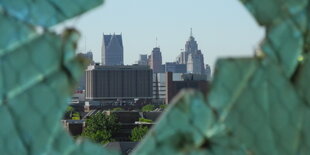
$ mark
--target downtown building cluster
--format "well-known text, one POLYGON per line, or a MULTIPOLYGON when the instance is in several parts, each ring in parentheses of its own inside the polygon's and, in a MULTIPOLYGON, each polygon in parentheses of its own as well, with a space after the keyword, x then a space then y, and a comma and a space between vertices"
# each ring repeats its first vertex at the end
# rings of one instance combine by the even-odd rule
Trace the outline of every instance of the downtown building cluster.
POLYGON ((107 35, 103 34, 101 56, 101 63, 94 63, 91 53, 82 54, 85 58, 90 59, 90 64, 85 72, 85 77, 81 80, 80 89, 85 95, 84 99, 87 101, 106 102, 125 100, 132 100, 147 99, 154 103, 164 103, 168 104, 173 97, 183 88, 194 88, 206 93, 211 72, 209 65, 204 65, 204 56, 201 50, 199 50, 197 42, 191 32, 189 38, 185 44, 185 49, 176 57, 176 61, 163 63, 162 59, 162 55, 160 47, 154 47, 150 54, 141 54, 138 61, 132 65, 124 65, 124 51, 122 35, 112 34, 107 35))
POLYGON ((150 66, 154 73, 163 73, 167 72, 180 73, 185 73, 201 75, 205 75, 210 79, 211 70, 210 69, 209 65, 205 65, 204 62, 204 56, 201 50, 199 50, 197 42, 193 36, 192 32, 191 30, 190 36, 188 40, 185 44, 185 48, 177 57, 175 62, 167 62, 163 64, 162 61, 162 55, 159 47, 155 47, 152 51, 150 55, 147 57, 147 55, 140 55, 140 59, 137 62, 137 64, 142 65, 146 65, 150 66))
MULTIPOLYGON (((114 145, 126 145, 126 148, 132 149, 138 142, 131 142, 130 136, 132 131, 136 128, 143 126, 144 127, 150 128, 154 125, 164 109, 165 104, 169 104, 174 97, 184 88, 190 88, 195 89, 204 94, 207 94, 210 75, 210 69, 204 63, 204 57, 201 50, 198 49, 198 45, 192 33, 185 45, 185 49, 177 56, 176 61, 163 63, 161 49, 158 47, 153 48, 150 54, 141 54, 139 59, 136 64, 130 65, 124 65, 124 49, 122 35, 111 34, 107 35, 103 34, 102 45, 101 63, 94 63, 92 52, 78 54, 88 60, 89 64, 82 79, 73 96, 70 105, 75 110, 66 113, 62 121, 65 128, 72 136, 80 136, 88 125, 86 120, 99 113, 106 115, 115 115, 120 126, 119 130, 111 136, 116 142, 108 143, 105 147, 114 148, 114 145), (154 107, 150 110, 144 111, 144 107, 154 107)), ((126 150, 124 154, 129 153, 126 150)))

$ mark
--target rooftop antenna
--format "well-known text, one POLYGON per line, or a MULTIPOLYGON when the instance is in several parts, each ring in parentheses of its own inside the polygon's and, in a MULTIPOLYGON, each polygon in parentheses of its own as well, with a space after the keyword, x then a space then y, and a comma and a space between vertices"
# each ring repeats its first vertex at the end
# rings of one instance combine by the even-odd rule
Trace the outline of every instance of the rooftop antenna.
POLYGON ((190 29, 190 36, 192 37, 193 36, 192 29, 191 27, 190 29))
POLYGON ((154 47, 158 47, 158 40, 156 36, 156 46, 154 47))

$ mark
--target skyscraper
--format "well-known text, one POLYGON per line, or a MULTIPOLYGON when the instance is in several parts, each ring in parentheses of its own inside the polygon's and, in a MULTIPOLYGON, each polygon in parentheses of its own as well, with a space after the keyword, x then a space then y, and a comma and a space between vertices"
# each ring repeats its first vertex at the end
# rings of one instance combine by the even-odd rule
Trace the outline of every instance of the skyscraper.
POLYGON ((211 79, 211 68, 207 63, 206 66, 206 71, 205 71, 207 76, 207 80, 210 81, 211 79))
POLYGON ((161 52, 159 47, 154 47, 156 48, 153 48, 150 58, 150 66, 154 73, 159 73, 163 72, 162 63, 162 57, 161 52))
POLYGON ((145 54, 140 54, 139 60, 137 62, 138 65, 148 65, 148 56, 145 54))
POLYGON ((188 73, 199 74, 205 74, 204 56, 203 55, 201 51, 202 50, 198 50, 198 45, 194 37, 193 38, 192 29, 190 35, 190 36, 188 41, 186 42, 185 47, 185 51, 180 54, 177 58, 177 63, 182 64, 186 64, 187 66, 187 71, 188 73))
POLYGON ((123 50, 122 35, 114 35, 116 34, 110 35, 105 35, 103 34, 102 53, 102 65, 108 66, 119 65, 123 65, 123 50))

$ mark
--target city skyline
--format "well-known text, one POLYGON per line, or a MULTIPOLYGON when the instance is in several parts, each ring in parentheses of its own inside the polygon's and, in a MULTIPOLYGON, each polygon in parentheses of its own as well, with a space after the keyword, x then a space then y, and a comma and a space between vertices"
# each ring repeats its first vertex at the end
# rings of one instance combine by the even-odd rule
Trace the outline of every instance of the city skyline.
POLYGON ((124 46, 124 64, 133 64, 138 59, 140 54, 150 54, 152 50, 156 45, 156 37, 162 52, 163 62, 170 62, 174 61, 188 39, 190 28, 193 28, 193 34, 200 45, 200 48, 205 56, 204 64, 209 64, 213 68, 216 59, 220 57, 235 56, 246 56, 253 55, 254 50, 263 38, 264 33, 264 29, 258 26, 252 17, 239 1, 234 0, 230 0, 223 2, 219 2, 200 0, 194 2, 183 0, 178 1, 174 0, 168 2, 162 0, 145 2, 141 0, 130 1, 130 2, 118 0, 109 0, 104 5, 85 15, 72 20, 63 25, 65 27, 76 26, 82 35, 79 44, 79 52, 85 52, 89 50, 94 51, 94 58, 96 62, 100 62, 101 54, 101 37, 103 33, 107 34, 122 33, 124 46), (241 42, 243 46, 239 46, 241 42))

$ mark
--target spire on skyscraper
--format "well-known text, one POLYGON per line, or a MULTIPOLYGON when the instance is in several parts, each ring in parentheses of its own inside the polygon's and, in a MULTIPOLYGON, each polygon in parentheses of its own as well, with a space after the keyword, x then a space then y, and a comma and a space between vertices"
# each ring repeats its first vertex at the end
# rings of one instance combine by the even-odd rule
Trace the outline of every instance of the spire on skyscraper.
POLYGON ((190 37, 193 37, 192 28, 190 28, 190 37))

